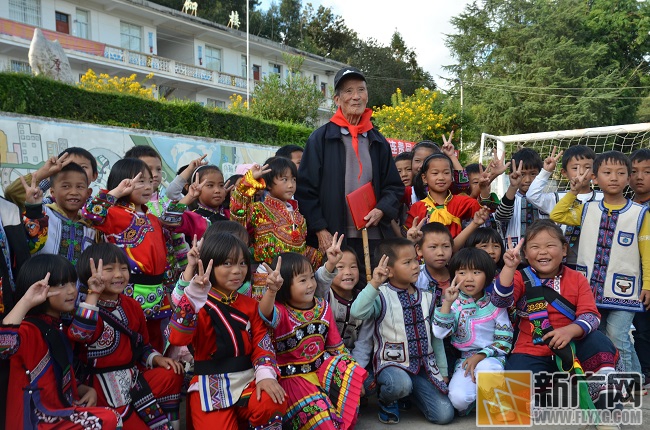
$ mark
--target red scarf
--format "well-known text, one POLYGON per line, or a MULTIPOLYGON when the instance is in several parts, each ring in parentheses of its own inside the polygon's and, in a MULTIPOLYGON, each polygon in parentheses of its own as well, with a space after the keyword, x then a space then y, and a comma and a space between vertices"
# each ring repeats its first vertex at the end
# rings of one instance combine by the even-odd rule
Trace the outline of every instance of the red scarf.
POLYGON ((363 168, 363 166, 360 159, 358 145, 358 135, 369 131, 374 127, 370 119, 372 115, 372 109, 368 108, 365 109, 357 126, 351 125, 343 115, 340 106, 336 112, 330 120, 330 121, 339 126, 347 128, 352 138, 352 145, 359 162, 360 170, 358 179, 360 179, 363 168))

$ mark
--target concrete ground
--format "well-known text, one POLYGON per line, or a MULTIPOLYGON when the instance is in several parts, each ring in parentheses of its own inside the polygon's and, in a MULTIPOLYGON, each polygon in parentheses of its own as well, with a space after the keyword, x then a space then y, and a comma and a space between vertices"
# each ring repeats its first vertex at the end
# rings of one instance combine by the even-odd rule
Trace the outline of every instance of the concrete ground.
MULTIPOLYGON (((436 428, 450 427, 454 430, 464 430, 477 428, 476 423, 476 415, 473 413, 465 417, 456 417, 451 423, 446 426, 438 426, 427 421, 422 413, 414 407, 410 410, 401 412, 400 421, 398 425, 387 425, 378 421, 377 417, 378 409, 375 398, 371 399, 368 405, 361 408, 358 422, 354 430, 364 430, 377 429, 394 430, 436 428)), ((650 428, 650 396, 647 395, 643 397, 641 405, 642 411, 642 424, 638 426, 622 426, 621 430, 640 430, 650 428)), ((586 426, 561 426, 542 425, 533 427, 549 430, 572 429, 584 429, 586 426)))

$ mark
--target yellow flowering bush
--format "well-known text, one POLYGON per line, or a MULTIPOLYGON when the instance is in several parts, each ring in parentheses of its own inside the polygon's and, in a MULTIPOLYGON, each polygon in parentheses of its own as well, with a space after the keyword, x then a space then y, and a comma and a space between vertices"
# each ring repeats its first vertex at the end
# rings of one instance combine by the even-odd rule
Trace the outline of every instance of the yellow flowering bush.
POLYGON ((136 81, 137 75, 133 74, 128 77, 121 77, 115 76, 111 77, 107 74, 100 74, 98 77, 92 69, 89 69, 80 79, 79 86, 87 90, 98 92, 121 93, 129 94, 148 99, 155 99, 154 92, 156 88, 155 83, 148 87, 142 85, 154 77, 153 73, 148 74, 142 82, 136 81))
POLYGON ((448 134, 456 124, 458 115, 454 112, 457 108, 450 103, 438 92, 423 88, 418 88, 413 95, 404 97, 400 89, 392 96, 391 106, 383 106, 374 110, 373 118, 381 133, 387 137, 410 141, 435 140, 444 134, 448 134))
POLYGON ((229 97, 230 103, 227 108, 231 112, 244 115, 250 115, 250 111, 249 111, 247 103, 241 95, 233 94, 229 97))

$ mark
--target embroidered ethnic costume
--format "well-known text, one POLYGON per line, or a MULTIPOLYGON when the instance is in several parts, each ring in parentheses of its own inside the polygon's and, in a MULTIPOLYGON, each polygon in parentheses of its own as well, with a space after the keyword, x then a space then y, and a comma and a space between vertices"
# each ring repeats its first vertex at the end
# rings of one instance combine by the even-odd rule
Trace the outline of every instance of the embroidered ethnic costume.
POLYGON ((76 324, 69 329, 68 336, 72 341, 78 343, 78 355, 86 370, 88 379, 87 384, 96 388, 98 395, 98 405, 114 408, 121 413, 125 428, 129 428, 132 421, 142 421, 151 429, 169 429, 168 421, 174 421, 179 419, 180 394, 183 376, 174 373, 173 369, 152 368, 152 359, 161 354, 150 346, 145 318, 137 301, 124 295, 119 295, 116 301, 99 300, 97 309, 82 303, 77 310, 77 316, 82 315, 94 324, 76 324))
POLYGON ((82 252, 96 241, 96 232, 89 220, 82 218, 76 221, 68 218, 56 203, 45 205, 38 204, 34 205, 26 204, 24 219, 25 228, 28 236, 28 243, 31 254, 57 254, 63 256, 75 265, 82 252))
POLYGON ((315 306, 309 309, 296 309, 287 305, 276 303, 272 321, 266 321, 274 331, 278 363, 282 376, 279 382, 288 395, 288 409, 284 419, 285 427, 298 430, 317 429, 353 429, 357 419, 357 412, 362 388, 367 372, 357 364, 344 347, 328 303, 323 299, 315 297, 315 306))
MULTIPOLYGON (((26 318, 21 325, 0 325, 0 359, 9 359, 11 368, 9 383, 9 394, 6 407, 9 412, 5 426, 12 429, 63 429, 67 430, 108 429, 122 429, 122 422, 118 413, 111 409, 102 407, 87 407, 75 406, 73 402, 80 399, 77 387, 77 382, 72 364, 72 349, 63 332, 62 321, 45 315, 26 318)), ((91 325, 92 321, 77 317, 72 324, 91 325)))
POLYGON ((412 205, 408 212, 406 222, 403 228, 407 231, 413 225, 413 220, 417 217, 421 220, 425 218, 430 222, 438 222, 448 227, 454 239, 460 233, 463 228, 462 222, 471 220, 473 216, 481 207, 477 200, 464 195, 453 195, 450 191, 443 204, 439 204, 432 199, 430 195, 412 205))
POLYGON ((266 392, 262 392, 261 401, 256 398, 256 383, 267 378, 276 378, 279 372, 270 335, 258 312, 258 303, 252 298, 233 292, 227 296, 215 289, 206 288, 179 280, 184 285, 174 291, 181 295, 170 323, 170 344, 179 346, 192 345, 194 352, 194 376, 188 391, 188 407, 194 428, 236 428, 239 421, 245 421, 254 429, 281 429, 281 424, 286 408, 286 403, 276 405, 266 392))

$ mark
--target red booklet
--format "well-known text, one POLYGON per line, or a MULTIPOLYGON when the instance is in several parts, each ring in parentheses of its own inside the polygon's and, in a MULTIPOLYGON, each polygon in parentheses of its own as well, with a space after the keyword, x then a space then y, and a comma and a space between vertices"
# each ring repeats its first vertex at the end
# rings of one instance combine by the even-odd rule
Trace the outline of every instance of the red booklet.
POLYGON ((357 229, 360 230, 364 228, 367 222, 364 218, 376 205, 376 199, 372 182, 369 182, 346 196, 347 202, 351 212, 354 223, 357 229))

